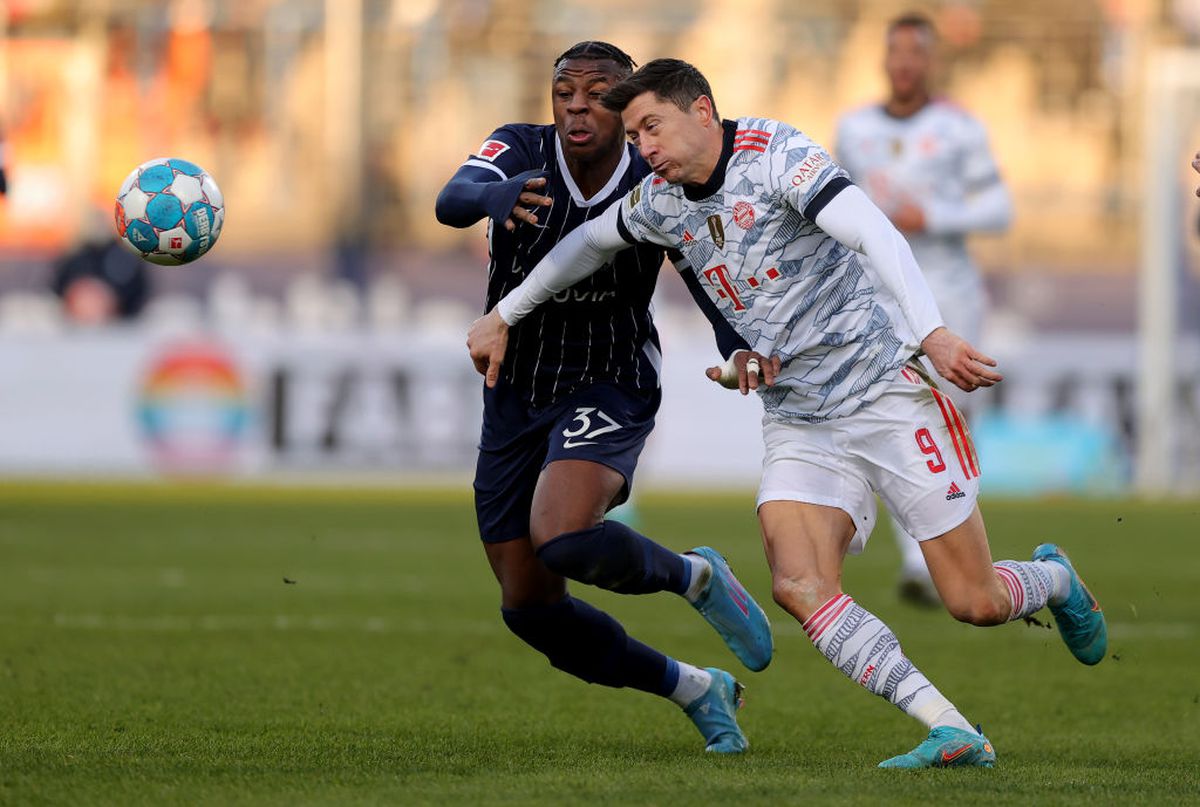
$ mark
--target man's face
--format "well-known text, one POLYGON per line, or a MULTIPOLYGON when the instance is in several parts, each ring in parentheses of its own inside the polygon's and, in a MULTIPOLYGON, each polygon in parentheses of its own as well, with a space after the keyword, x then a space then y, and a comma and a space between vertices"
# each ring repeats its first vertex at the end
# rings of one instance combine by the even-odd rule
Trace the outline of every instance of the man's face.
POLYGON ((892 31, 888 38, 885 68, 891 87, 892 97, 898 100, 907 100, 927 92, 929 77, 933 64, 933 44, 930 32, 926 29, 914 26, 903 26, 892 31))
POLYGON ((554 120, 565 155, 585 161, 591 161, 622 147, 623 133, 619 116, 600 105, 600 99, 619 79, 622 74, 616 63, 607 59, 580 58, 565 60, 556 68, 552 86, 552 101, 554 120))
POLYGON ((672 101, 659 98, 650 90, 634 98, 622 113, 626 133, 654 172, 671 183, 699 184, 707 180, 711 166, 706 158, 706 126, 713 119, 711 103, 703 96, 694 101, 688 110, 682 110, 672 101))

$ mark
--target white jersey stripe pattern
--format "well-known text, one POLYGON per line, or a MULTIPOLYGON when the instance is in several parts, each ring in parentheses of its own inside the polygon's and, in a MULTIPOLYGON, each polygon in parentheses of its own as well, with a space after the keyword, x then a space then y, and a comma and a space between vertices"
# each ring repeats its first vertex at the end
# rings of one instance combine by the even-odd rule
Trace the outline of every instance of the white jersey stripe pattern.
POLYGON ((784 366, 773 387, 759 387, 767 418, 785 422, 819 422, 853 413, 882 394, 893 376, 916 351, 916 339, 889 296, 878 293, 861 257, 819 228, 813 220, 821 207, 849 182, 846 174, 819 145, 789 125, 762 117, 726 121, 726 161, 723 180, 706 198, 691 198, 696 189, 647 176, 621 206, 621 223, 633 240, 680 248, 697 279, 723 315, 753 349, 765 355, 779 355, 784 366))

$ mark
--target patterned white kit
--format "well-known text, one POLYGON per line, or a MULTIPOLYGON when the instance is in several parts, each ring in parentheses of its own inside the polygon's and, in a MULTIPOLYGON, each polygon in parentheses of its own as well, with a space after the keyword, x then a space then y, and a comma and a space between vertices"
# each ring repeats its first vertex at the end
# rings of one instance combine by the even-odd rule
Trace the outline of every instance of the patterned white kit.
POLYGON ((949 398, 930 384, 920 365, 914 362, 902 369, 879 399, 846 417, 815 424, 787 424, 764 419, 765 454, 758 504, 778 500, 806 502, 840 508, 853 517, 857 530, 849 551, 862 552, 875 524, 877 493, 906 530, 919 541, 934 538, 963 523, 974 509, 979 487, 980 466, 965 420, 949 398))
POLYGON ((878 397, 918 345, 892 297, 878 292, 861 256, 820 229, 813 220, 824 191, 850 184, 847 176, 826 151, 801 132, 781 122, 759 118, 737 119, 733 149, 720 188, 704 199, 687 199, 685 188, 651 176, 632 191, 620 209, 621 221, 633 239, 680 248, 702 285, 734 329, 760 354, 781 356, 784 366, 774 386, 761 392, 768 420, 795 423, 819 422, 848 415, 878 397))

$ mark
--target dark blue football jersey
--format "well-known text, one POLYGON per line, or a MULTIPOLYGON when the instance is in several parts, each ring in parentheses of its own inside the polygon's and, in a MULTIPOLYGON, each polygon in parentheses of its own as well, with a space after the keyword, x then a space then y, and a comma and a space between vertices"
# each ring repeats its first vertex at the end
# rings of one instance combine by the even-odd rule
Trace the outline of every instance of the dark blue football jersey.
MULTIPOLYGON (((658 388, 661 359, 659 342, 649 309, 664 252, 656 246, 640 245, 620 251, 609 265, 548 301, 511 329, 502 375, 533 407, 544 407, 582 387, 597 382, 613 382, 632 389, 650 391, 658 388)), ((651 171, 629 144, 609 183, 590 199, 584 199, 569 172, 553 125, 510 124, 497 129, 455 175, 479 182, 504 181, 531 170, 544 172, 549 182, 541 193, 555 200, 550 208, 536 208, 539 224, 520 223, 513 233, 489 220, 488 235, 490 257, 485 311, 490 311, 506 293, 516 287, 561 238, 587 220, 599 216, 609 205, 618 201, 651 171)))

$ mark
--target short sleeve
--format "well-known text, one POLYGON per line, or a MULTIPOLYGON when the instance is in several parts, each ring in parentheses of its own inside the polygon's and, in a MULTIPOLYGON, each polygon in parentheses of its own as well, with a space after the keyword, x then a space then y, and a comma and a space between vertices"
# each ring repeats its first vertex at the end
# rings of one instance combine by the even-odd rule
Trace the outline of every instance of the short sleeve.
POLYGON ((846 171, 840 167, 826 150, 797 130, 781 126, 771 139, 768 149, 771 178, 785 202, 803 215, 808 221, 813 221, 826 204, 844 188, 852 184, 846 171))

